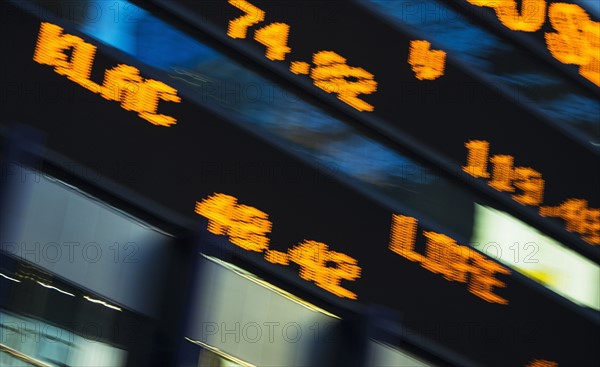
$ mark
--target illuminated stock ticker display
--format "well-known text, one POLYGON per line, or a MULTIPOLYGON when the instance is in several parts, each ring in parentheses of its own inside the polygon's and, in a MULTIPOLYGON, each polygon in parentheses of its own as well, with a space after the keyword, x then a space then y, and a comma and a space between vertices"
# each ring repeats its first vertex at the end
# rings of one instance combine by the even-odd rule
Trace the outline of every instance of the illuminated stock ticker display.
MULTIPOLYGON (((594 324, 580 314, 577 306, 525 281, 523 276, 467 245, 469 238, 443 225, 432 227, 428 217, 386 207, 306 164, 296 157, 284 153, 236 125, 228 118, 211 112, 166 73, 160 73, 133 57, 126 58, 100 41, 93 46, 84 34, 91 35, 54 19, 37 20, 29 14, 23 22, 7 19, 8 27, 16 29, 23 40, 6 57, 7 66, 22 67, 25 73, 5 75, 9 83, 49 82, 53 92, 74 91, 65 98, 58 98, 49 103, 31 98, 6 105, 5 117, 32 125, 47 134, 48 148, 87 165, 99 160, 115 164, 124 160, 136 161, 137 179, 126 183, 116 176, 110 178, 188 218, 208 223, 209 243, 243 249, 239 262, 257 257, 265 262, 265 269, 281 269, 281 274, 295 273, 308 283, 298 289, 322 296, 328 291, 338 302, 379 303, 406 315, 407 325, 466 355, 479 353, 474 359, 489 365, 505 364, 511 358, 518 365, 545 366, 556 361, 561 365, 590 356, 589 344, 593 344, 594 324), (434 324, 449 331, 453 324, 490 323, 490 331, 501 336, 493 343, 509 352, 492 356, 485 348, 491 344, 483 338, 437 333, 434 324), (252 164, 273 161, 299 173, 297 181, 264 180, 252 164), (202 166, 207 162, 227 168, 231 162, 250 163, 247 170, 238 172, 240 178, 215 177, 202 166), (533 340, 525 350, 517 339, 503 333, 510 329, 511 335, 529 335, 533 340), (558 328, 576 336, 567 341, 557 339, 551 331, 558 328), (149 89, 137 94, 149 99, 136 100, 132 90, 146 84, 149 89), (166 87, 159 88, 148 80, 161 80, 166 87), (93 92, 77 93, 82 87, 93 92), (83 139, 90 135, 102 138, 83 139), (548 321, 559 313, 562 317, 548 321)), ((492 166, 488 178, 495 175, 522 192, 519 198, 543 205, 546 188, 536 172, 513 167, 521 176, 510 181, 492 166)), ((413 53, 423 53, 433 61, 424 62, 418 57, 404 59, 414 70, 404 70, 423 80, 443 74, 439 65, 443 57, 426 41, 410 43, 413 53)), ((269 50, 270 28, 259 36, 265 43, 250 41, 269 50)), ((260 23, 247 29, 247 39, 271 23, 260 23)), ((463 138, 457 145, 462 163, 465 155, 463 138)), ((345 95, 366 101, 373 94, 345 95)), ((281 56, 277 45, 269 55, 281 56)), ((306 77, 319 67, 314 61, 306 77)), ((497 147, 500 153, 520 154, 497 147)), ((456 215, 456 208, 450 208, 448 215, 456 215)), ((290 38, 295 26, 291 24, 289 32, 290 38)))
MULTIPOLYGON (((551 185, 538 192, 547 203, 558 203, 569 197, 583 198, 590 207, 598 207, 600 174, 591 167, 597 166, 598 125, 591 116, 595 108, 593 85, 586 87, 557 71, 555 67, 521 47, 507 37, 497 37, 479 23, 452 13, 438 1, 355 1, 306 2, 290 0, 287 4, 266 0, 224 0, 201 2, 186 0, 150 0, 160 6, 188 20, 200 29, 308 92, 324 91, 334 96, 328 102, 343 109, 363 124, 416 151, 459 174, 464 163, 464 143, 471 140, 489 141, 500 151, 510 152, 523 163, 519 167, 536 167, 514 171, 526 185, 539 185, 543 180, 533 183, 533 172, 542 172, 551 185), (589 169, 579 170, 567 162, 578 162, 589 169), (460 36, 466 45, 448 39, 460 36), (537 81, 530 86, 523 86, 529 79, 537 81), (559 152, 551 147, 559 145, 563 148, 559 152), (555 90, 542 83, 553 83, 555 90), (444 36, 443 28, 448 28, 448 36, 444 36), (577 106, 585 103, 585 112, 577 106)), ((479 1, 477 6, 464 0, 459 0, 466 8, 496 11, 516 29, 545 20, 542 30, 553 43, 574 46, 561 51, 565 58, 577 61, 588 76, 597 74, 596 66, 597 42, 593 28, 598 25, 578 5, 558 3, 546 6, 540 19, 543 1, 518 2, 504 1, 492 9, 493 2, 479 1)), ((518 200, 537 200, 530 188, 528 193, 511 200, 517 210, 531 205, 518 200)), ((591 238, 575 239, 561 226, 557 228, 580 248, 587 248, 591 238)), ((536 219, 555 228, 553 221, 549 212, 536 219)))

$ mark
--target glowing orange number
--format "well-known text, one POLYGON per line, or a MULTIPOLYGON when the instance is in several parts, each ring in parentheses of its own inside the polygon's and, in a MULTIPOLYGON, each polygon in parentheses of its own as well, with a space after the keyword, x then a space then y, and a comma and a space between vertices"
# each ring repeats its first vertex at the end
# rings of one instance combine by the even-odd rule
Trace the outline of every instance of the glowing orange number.
MULTIPOLYGON (((515 192, 515 187, 523 192, 519 194, 512 195, 512 199, 523 205, 532 206, 536 206, 542 204, 545 184, 540 173, 532 168, 528 167, 514 167, 514 157, 509 155, 494 155, 489 160, 493 165, 491 179, 487 184, 499 191, 506 192, 515 192)), ((476 178, 491 178, 487 170, 487 165, 489 153, 489 142, 481 140, 473 140, 466 143, 465 145, 468 150, 467 161, 467 165, 462 167, 463 171, 476 178)))
MULTIPOLYGON (((516 188, 521 190, 522 194, 512 195, 512 199, 523 205, 532 206, 539 206, 543 201, 545 183, 540 172, 528 167, 514 167, 514 157, 509 155, 496 155, 489 159, 493 166, 491 178, 487 184, 499 191, 508 192, 514 192, 516 188)), ((539 210, 539 214, 544 217, 558 217, 566 221, 566 230, 580 234, 583 240, 593 245, 600 245, 600 209, 589 209, 587 200, 579 199, 568 199, 558 207, 542 206, 539 210)), ((489 142, 480 140, 471 140, 464 145, 468 148, 467 165, 462 167, 463 171, 474 177, 481 178, 489 178, 490 174, 486 171, 489 153, 489 142)))
POLYGON ((443 51, 430 49, 431 44, 427 41, 419 40, 417 41, 411 41, 410 45, 408 62, 411 65, 417 79, 422 80, 435 80, 444 74, 446 58, 446 53, 443 51))
MULTIPOLYGON (((329 93, 335 93, 341 101, 360 111, 373 111, 375 107, 357 97, 362 94, 371 94, 377 90, 377 84, 372 74, 359 67, 352 67, 346 64, 346 59, 332 51, 320 51, 313 55, 313 63, 317 66, 311 70, 308 62, 300 61, 292 61, 290 65, 290 71, 295 74, 310 74, 315 86, 329 93)), ((289 24, 277 22, 267 25, 255 31, 254 40, 266 46, 266 57, 271 60, 285 61, 286 55, 291 52, 288 42, 290 28, 289 24)), ((246 38, 249 27, 263 21, 265 17, 265 12, 244 0, 229 0, 229 3, 245 12, 246 14, 229 22, 227 34, 233 38, 246 38)))
POLYGON ((552 25, 556 32, 547 32, 545 36, 548 48, 554 57, 561 62, 567 64, 574 64, 580 66, 580 74, 600 87, 600 22, 595 22, 591 20, 585 10, 576 4, 554 3, 549 7, 549 18, 552 25))
POLYGON ((443 234, 427 231, 422 232, 426 240, 425 256, 415 251, 417 219, 411 217, 399 215, 393 215, 389 246, 390 250, 411 261, 419 263, 422 267, 434 273, 441 274, 447 281, 468 282, 468 290, 473 294, 488 302, 507 305, 509 301, 493 293, 493 288, 506 287, 505 283, 494 277, 495 274, 510 274, 510 270, 495 262, 487 259, 479 253, 465 246, 458 245, 455 240, 443 234), (467 274, 471 275, 467 281, 467 274))
POLYGON ((304 241, 288 251, 290 261, 297 263, 300 267, 300 277, 305 280, 312 281, 318 286, 340 297, 344 297, 352 299, 358 299, 356 294, 340 286, 341 279, 354 280, 360 277, 361 268, 357 265, 357 261, 345 254, 328 250, 328 246, 324 243, 313 241, 304 241), (335 263, 335 267, 331 267, 327 265, 328 262, 335 263))
POLYGON ((264 20, 265 12, 255 6, 244 0, 228 0, 228 3, 241 10, 246 14, 229 22, 227 34, 229 37, 237 39, 245 39, 247 34, 247 28, 264 20))
POLYGON ((540 29, 545 22, 546 4, 546 0, 524 0, 520 1, 521 5, 521 9, 519 12, 517 0, 467 0, 470 4, 483 7, 489 7, 493 9, 501 23, 508 28, 515 31, 534 32, 540 29))
POLYGON ((237 200, 235 197, 223 194, 215 194, 204 199, 200 202, 196 202, 195 211, 198 214, 203 216, 208 219, 208 228, 209 232, 219 235, 227 235, 229 230, 234 213, 236 209, 237 200))
POLYGON ((558 367, 558 363, 550 361, 536 359, 532 361, 525 367, 558 367))
POLYGON ((340 297, 358 299, 356 294, 340 286, 341 280, 348 280, 352 281, 360 277, 361 270, 355 259, 345 254, 329 250, 326 244, 314 241, 305 241, 285 252, 269 249, 269 239, 265 236, 271 232, 272 224, 268 219, 267 214, 253 207, 238 204, 235 197, 219 193, 216 193, 195 204, 195 212, 208 219, 208 229, 211 233, 219 235, 228 235, 230 242, 246 250, 264 252, 264 258, 269 262, 282 265, 287 265, 291 262, 297 263, 300 267, 300 277, 306 280, 315 282, 316 285, 340 297))
POLYGON ((272 23, 256 31, 254 36, 255 40, 267 47, 266 53, 266 57, 272 60, 284 60, 287 53, 291 52, 291 48, 287 46, 287 42, 289 34, 289 25, 282 23, 272 23))
POLYGON ((543 198, 544 182, 540 173, 531 168, 521 167, 516 167, 513 171, 514 186, 522 191, 522 194, 516 195, 512 195, 512 199, 523 205, 537 206, 542 203, 543 198))
POLYGON ((485 141, 477 140, 473 140, 464 144, 468 148, 467 165, 462 167, 462 170, 472 176, 478 178, 487 178, 491 177, 487 170, 489 151, 489 142, 485 141))
POLYGON ((566 227, 567 231, 577 233, 581 235, 584 241, 594 245, 600 245, 600 209, 588 208, 588 204, 587 200, 579 199, 568 199, 560 205, 556 207, 540 207, 539 212, 541 216, 554 217, 562 218, 566 223, 566 227))
POLYGON ((268 248, 269 244, 269 240, 265 235, 271 231, 272 224, 268 219, 267 214, 253 207, 236 204, 237 200, 235 197, 223 194, 214 194, 205 199, 196 203, 195 212, 209 219, 208 229, 211 233, 221 235, 228 235, 232 243, 246 250, 261 252, 268 248))
POLYGON ((104 80, 102 86, 90 80, 91 73, 97 47, 85 42, 81 38, 67 34, 63 34, 63 28, 53 24, 42 22, 39 35, 34 53, 33 60, 41 64, 53 66, 55 71, 87 89, 98 94, 107 100, 120 101, 121 107, 127 110, 138 112, 138 116, 155 125, 166 126, 176 124, 176 119, 170 116, 155 113, 158 107, 159 99, 178 103, 182 100, 177 95, 177 90, 159 81, 141 78, 138 68, 126 65, 119 65, 105 72, 104 80), (72 48, 72 53, 70 59, 65 52, 72 48))
POLYGON ((328 93, 336 93, 339 99, 356 109, 360 111, 373 111, 375 107, 357 97, 361 94, 371 94, 377 90, 377 84, 372 74, 361 68, 357 67, 352 67, 346 64, 346 59, 332 51, 321 51, 313 55, 313 62, 316 66, 311 71, 310 75, 315 85, 328 93))
POLYGON ((234 244, 246 250, 261 252, 268 248, 269 244, 269 240, 265 235, 271 231, 272 224, 268 219, 267 214, 253 207, 242 205, 238 205, 235 212, 229 232, 230 241, 234 244))
POLYGON ((490 186, 499 191, 510 192, 515 191, 512 185, 513 171, 513 167, 514 157, 509 155, 494 155, 490 160, 493 166, 492 178, 489 182, 490 186))

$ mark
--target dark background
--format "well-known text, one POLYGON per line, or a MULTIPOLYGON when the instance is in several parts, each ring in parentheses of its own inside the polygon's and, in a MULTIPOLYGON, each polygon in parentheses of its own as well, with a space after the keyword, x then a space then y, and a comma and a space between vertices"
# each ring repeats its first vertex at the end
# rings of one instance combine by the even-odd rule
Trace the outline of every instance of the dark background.
MULTIPOLYGON (((158 111, 176 117, 178 124, 169 128, 157 127, 122 109, 117 102, 107 101, 56 73, 49 66, 37 64, 32 58, 40 21, 22 14, 4 20, 2 27, 3 42, 12 46, 2 57, 2 83, 3 87, 1 123, 6 126, 14 122, 23 123, 43 131, 46 148, 60 153, 83 166, 130 167, 124 170, 106 170, 106 177, 161 205, 196 221, 200 230, 206 229, 206 220, 193 212, 195 202, 217 191, 237 197, 240 203, 255 207, 267 213, 273 224, 270 247, 284 251, 305 239, 326 242, 332 250, 345 253, 357 259, 362 269, 362 277, 354 282, 342 282, 343 286, 357 293, 361 304, 380 304, 396 309, 405 325, 485 365, 496 366, 521 366, 536 358, 551 360, 562 366, 583 366, 599 357, 595 346, 600 342, 597 324, 558 297, 516 274, 500 277, 508 286, 496 292, 511 301, 509 306, 488 303, 468 292, 466 284, 450 282, 387 250, 392 212, 330 177, 286 154, 182 96, 182 104, 162 103, 158 111), (261 174, 242 168, 255 165, 281 167, 272 174, 261 174), (199 174, 199 171, 209 172, 217 167, 221 174, 199 174)), ((102 71, 124 61, 118 61, 99 48, 94 66, 96 82, 102 71)), ((528 165, 514 148, 518 143, 514 141, 504 146, 492 140, 492 149, 517 156, 517 164, 528 165)), ((265 262, 263 268, 267 274, 277 267, 282 274, 297 273, 297 266, 279 267, 265 262)), ((238 251, 240 258, 256 263, 256 256, 238 251)), ((3 2, 2 13, 20 14, 3 2)), ((323 294, 316 286, 307 286, 308 293, 323 294)), ((533 165, 550 182, 543 165, 533 165)), ((208 235, 209 241, 224 242, 223 238, 208 235)), ((463 137, 450 146, 461 146, 463 137)), ((385 112, 385 103, 375 104, 385 112)), ((389 80, 382 73, 378 81, 389 80)), ((410 72, 407 66, 401 74, 410 72)))

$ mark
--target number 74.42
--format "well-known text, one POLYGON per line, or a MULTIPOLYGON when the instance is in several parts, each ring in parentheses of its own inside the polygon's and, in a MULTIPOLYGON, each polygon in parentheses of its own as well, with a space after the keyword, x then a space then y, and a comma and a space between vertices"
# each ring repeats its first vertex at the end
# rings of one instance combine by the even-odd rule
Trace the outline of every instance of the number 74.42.
MULTIPOLYGON (((368 95, 377 91, 378 84, 375 80, 373 74, 360 67, 348 66, 346 58, 333 51, 322 50, 313 54, 312 65, 304 61, 291 61, 289 68, 291 72, 298 75, 302 74, 311 76, 314 85, 326 92, 336 94, 338 99, 359 111, 374 112, 374 106, 358 97, 362 95, 368 95)), ((432 80, 436 79, 444 74, 446 52, 438 50, 431 50, 429 42, 421 40, 411 41, 408 61, 418 80, 432 80)), ((273 22, 254 31, 254 39, 266 47, 265 57, 273 61, 284 61, 286 57, 292 50, 288 45, 290 27, 287 23, 273 22)), ((231 5, 243 11, 244 15, 229 21, 227 35, 235 39, 246 39, 249 28, 264 21, 266 13, 257 7, 244 0, 227 0, 231 5)))

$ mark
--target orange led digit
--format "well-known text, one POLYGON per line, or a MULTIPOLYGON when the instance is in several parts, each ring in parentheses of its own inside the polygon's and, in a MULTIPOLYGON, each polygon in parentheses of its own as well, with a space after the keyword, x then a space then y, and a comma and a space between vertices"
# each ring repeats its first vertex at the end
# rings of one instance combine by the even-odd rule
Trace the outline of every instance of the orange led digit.
POLYGON ((223 194, 217 193, 204 199, 200 202, 196 202, 195 209, 196 213, 203 216, 208 219, 208 228, 209 232, 219 235, 227 235, 229 231, 234 213, 236 209, 237 200, 235 197, 223 194))
POLYGON ((246 14, 229 22, 227 35, 232 38, 238 38, 242 39, 246 38, 248 28, 253 25, 263 21, 265 17, 265 12, 255 6, 244 0, 228 0, 229 3, 239 9, 246 13, 246 14))
POLYGON ((524 0, 520 1, 520 11, 516 0, 466 0, 470 3, 477 6, 494 8, 496 15, 502 24, 511 30, 529 32, 534 32, 540 29, 545 22, 546 4, 546 0, 524 0))
POLYGON ((354 280, 360 277, 361 268, 357 266, 357 261, 347 255, 328 250, 328 246, 323 243, 315 241, 305 241, 287 251, 291 262, 297 263, 300 267, 300 277, 306 280, 315 282, 316 285, 338 296, 353 299, 358 299, 356 294, 340 286, 341 279, 354 280), (336 263, 336 267, 331 267, 327 266, 326 262, 332 262, 336 263))
POLYGON ((515 190, 512 186, 513 172, 513 167, 514 157, 507 155, 494 155, 490 160, 493 166, 492 173, 492 178, 488 184, 492 187, 499 191, 512 192, 515 190))
POLYGON ((584 77, 600 87, 600 22, 589 21, 585 25, 583 31, 588 44, 587 53, 589 57, 589 61, 585 64, 580 66, 579 73, 584 77))
POLYGON ((549 20, 556 32, 549 32, 545 34, 546 42, 549 50, 556 59, 565 64, 574 64, 580 66, 580 74, 600 87, 600 22, 595 22, 591 20, 585 10, 576 4, 554 3, 549 7, 549 20))
POLYGON ((308 75, 310 71, 310 64, 306 62, 293 61, 290 65, 290 71, 295 74, 303 74, 308 75))
POLYGON ((464 144, 468 148, 467 165, 462 167, 462 170, 467 173, 474 177, 483 178, 489 178, 490 176, 487 169, 488 165, 489 147, 489 142, 480 140, 472 140, 464 144))
POLYGON ((558 367, 558 363, 546 360, 542 360, 536 359, 532 361, 525 367, 558 367))
POLYGON ((560 205, 555 207, 540 207, 539 212, 540 216, 562 218, 565 222, 567 231, 577 233, 581 235, 583 240, 593 245, 600 245, 600 209, 589 208, 587 200, 579 199, 568 199, 560 205))
POLYGON ((439 50, 431 50, 430 46, 431 46, 430 42, 422 40, 417 40, 410 43, 408 63, 411 65, 417 79, 422 80, 434 80, 444 75, 446 59, 446 52, 439 50))
POLYGON ((267 47, 266 54, 265 56, 271 60, 284 60, 287 53, 291 52, 291 48, 287 46, 287 42, 289 34, 289 25, 282 23, 272 23, 262 28, 258 29, 255 33, 254 39, 267 47))
POLYGON ((346 59, 332 51, 321 51, 313 55, 313 62, 316 66, 310 71, 310 77, 313 79, 314 85, 327 92, 337 94, 338 98, 359 111, 373 111, 375 107, 357 97, 361 94, 371 94, 377 90, 377 84, 372 74, 361 68, 357 67, 352 67, 346 64, 346 59), (351 78, 356 80, 349 80, 351 78))
POLYGON ((542 203, 544 191, 544 182, 540 173, 531 168, 522 167, 518 167, 513 170, 514 186, 522 191, 522 194, 516 195, 512 195, 513 199, 523 205, 537 206, 542 203))
POLYGON ((84 42, 81 38, 67 34, 63 34, 63 28, 50 23, 42 22, 40 27, 40 31, 34 53, 33 60, 41 64, 54 66, 54 71, 64 76, 87 89, 98 94, 104 99, 121 102, 121 107, 127 110, 138 112, 138 116, 155 125, 168 126, 176 124, 176 118, 156 113, 159 100, 178 103, 182 100, 177 95, 177 90, 161 82, 154 80, 145 80, 140 76, 137 68, 126 65, 120 65, 105 71, 102 87, 90 79, 92 68, 97 46, 84 42), (65 52, 69 49, 73 49, 70 59, 65 52))
POLYGON ((511 274, 510 270, 495 262, 487 259, 482 255, 468 247, 457 244, 455 240, 443 234, 427 231, 422 232, 426 240, 425 257, 414 250, 417 219, 400 215, 392 215, 392 225, 390 235, 389 249, 411 261, 419 263, 424 268, 434 273, 441 274, 447 281, 468 282, 468 291, 489 303, 508 305, 508 300, 494 293, 492 288, 505 287, 505 283, 495 277, 495 274, 511 274), (467 281, 467 274, 471 275, 467 281))
POLYGON ((271 232, 272 223, 268 219, 267 214, 253 207, 242 205, 238 205, 235 210, 233 218, 230 225, 229 236, 232 243, 246 250, 261 252, 268 248, 269 244, 269 240, 265 235, 271 232))
POLYGON ((556 59, 566 64, 584 65, 589 61, 589 57, 586 51, 586 38, 583 32, 585 26, 590 20, 588 14, 580 7, 574 4, 554 3, 549 7, 549 20, 556 32, 549 32, 545 34, 548 47, 550 51, 556 59))
MULTIPOLYGON (((488 184, 496 190, 504 192, 514 192, 516 188, 523 192, 519 194, 512 195, 512 199, 523 205, 535 206, 540 205, 543 199, 544 187, 545 182, 542 178, 542 174, 529 167, 514 167, 514 157, 509 155, 494 155, 488 160, 493 164, 491 179, 488 184)), ((468 148, 467 165, 462 167, 463 171, 474 177, 481 178, 490 178, 487 167, 489 152, 489 142, 480 140, 471 140, 464 145, 468 148)))
POLYGON ((208 229, 211 233, 221 235, 228 235, 231 242, 236 245, 246 250, 261 252, 268 248, 269 244, 269 240, 265 235, 271 232, 272 224, 268 219, 267 214, 253 207, 242 205, 237 205, 237 200, 235 197, 219 193, 210 196, 200 202, 196 202, 195 212, 209 219, 208 229))

